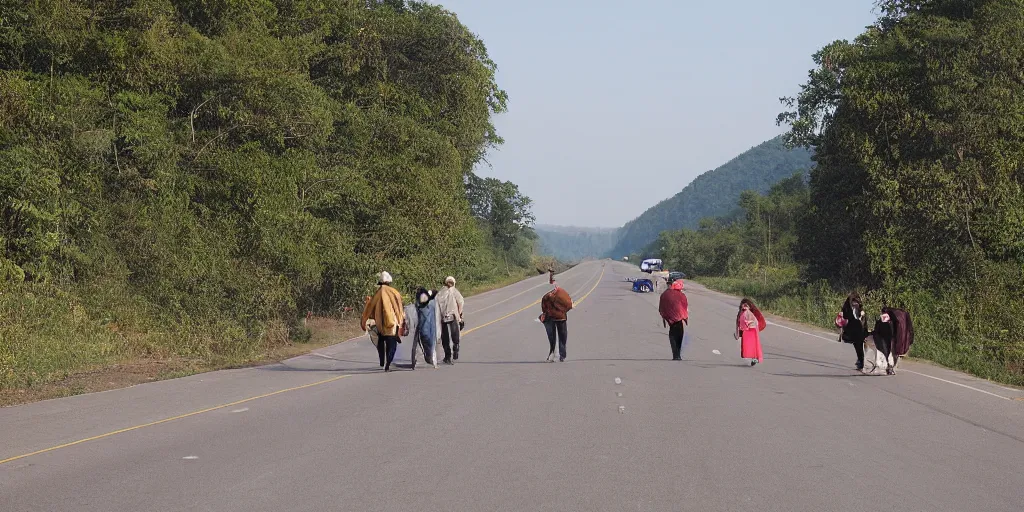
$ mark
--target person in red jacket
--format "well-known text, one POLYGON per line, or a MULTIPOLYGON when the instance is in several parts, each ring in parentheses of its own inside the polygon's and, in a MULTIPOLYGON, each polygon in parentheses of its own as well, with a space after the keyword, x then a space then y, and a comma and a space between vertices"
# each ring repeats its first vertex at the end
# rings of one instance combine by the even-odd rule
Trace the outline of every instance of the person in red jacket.
POLYGON ((667 290, 660 296, 659 312, 663 319, 663 326, 668 326, 670 344, 674 361, 681 361, 682 343, 685 331, 684 325, 688 325, 688 301, 683 289, 683 283, 680 279, 672 282, 667 290))
POLYGON ((568 293, 556 283, 552 277, 551 282, 554 288, 543 296, 541 302, 542 313, 540 319, 545 327, 549 342, 550 349, 547 361, 552 363, 555 357, 556 335, 558 339, 559 361, 564 362, 567 356, 566 348, 567 336, 567 312, 573 308, 573 302, 568 293))

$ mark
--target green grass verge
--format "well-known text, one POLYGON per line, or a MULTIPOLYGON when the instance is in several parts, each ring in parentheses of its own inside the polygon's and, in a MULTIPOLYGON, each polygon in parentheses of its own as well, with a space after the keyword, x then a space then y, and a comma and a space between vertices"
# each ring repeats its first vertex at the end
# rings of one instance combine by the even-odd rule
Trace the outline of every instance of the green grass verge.
MULTIPOLYGON (((1014 304, 994 299, 991 304, 974 297, 966 297, 950 294, 939 297, 926 292, 899 295, 878 292, 863 295, 867 312, 878 312, 884 302, 906 308, 911 313, 915 327, 915 340, 910 356, 931 361, 937 364, 1005 384, 1024 387, 1024 336, 1017 330, 1000 328, 990 317, 998 312, 1020 307, 1019 297, 1014 304)), ((832 330, 835 316, 840 310, 847 294, 834 291, 825 283, 809 284, 793 280, 759 282, 747 279, 726 277, 704 277, 696 280, 708 288, 733 295, 751 298, 763 310, 789 319, 832 330)))
MULTIPOLYGON (((341 313, 336 317, 318 320, 312 330, 301 322, 291 328, 281 321, 270 321, 259 333, 247 333, 228 319, 169 318, 143 298, 129 295, 124 288, 113 284, 66 288, 44 283, 6 283, 0 289, 0 393, 16 394, 63 382, 68 385, 41 398, 85 392, 69 390, 85 374, 97 374, 91 380, 101 386, 116 387, 141 381, 174 378, 217 369, 240 367, 296 355, 344 340, 357 334, 358 311, 341 313), (135 375, 130 382, 108 378, 110 373, 121 372, 115 365, 129 365, 142 375, 135 375), (136 364, 172 361, 174 365, 136 364)), ((553 264, 558 271, 566 268, 552 261, 537 259, 527 268, 514 268, 497 276, 476 277, 463 283, 463 292, 469 296, 510 285, 543 272, 553 264)), ((6 401, 13 404, 21 401, 16 398, 6 401)))

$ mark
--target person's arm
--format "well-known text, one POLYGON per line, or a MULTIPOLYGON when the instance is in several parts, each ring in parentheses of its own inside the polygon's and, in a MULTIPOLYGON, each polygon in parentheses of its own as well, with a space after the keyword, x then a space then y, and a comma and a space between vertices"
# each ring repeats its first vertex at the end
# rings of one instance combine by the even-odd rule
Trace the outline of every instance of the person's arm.
POLYGON ((361 317, 361 328, 363 332, 367 331, 367 322, 372 314, 372 310, 371 305, 372 301, 372 297, 367 297, 366 303, 361 317))
POLYGON ((456 290, 456 300, 459 318, 461 319, 463 317, 464 307, 464 298, 460 292, 456 290))
POLYGON ((396 309, 397 313, 399 316, 399 325, 405 322, 406 317, 403 303, 403 299, 400 293, 396 291, 395 295, 396 309))

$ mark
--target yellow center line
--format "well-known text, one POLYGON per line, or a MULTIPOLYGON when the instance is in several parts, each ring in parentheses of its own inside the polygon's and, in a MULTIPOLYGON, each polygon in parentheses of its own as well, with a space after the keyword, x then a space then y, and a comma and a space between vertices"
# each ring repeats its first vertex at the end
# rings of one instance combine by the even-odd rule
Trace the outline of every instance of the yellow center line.
POLYGON ((602 281, 606 271, 604 267, 602 267, 602 271, 600 276, 594 286, 578 301, 576 303, 574 306, 577 306, 589 297, 601 282, 602 281))
POLYGON ((492 308, 516 298, 544 285, 546 283, 541 283, 539 284, 493 304, 476 310, 471 309, 466 312, 471 312, 475 314, 492 308))
MULTIPOLYGON (((198 415, 289 392, 305 389, 333 382, 352 376, 352 374, 345 374, 302 385, 276 391, 179 415, 94 436, 0 460, 0 465, 26 458, 109 437, 198 415)), ((513 316, 540 303, 540 299, 514 312, 466 331, 462 334, 468 334, 513 316)), ((576 304, 580 304, 595 290, 602 280, 605 274, 604 267, 594 285, 576 304)))
MULTIPOLYGON (((511 317, 526 310, 535 306, 542 301, 538 300, 522 308, 497 319, 491 321, 471 329, 468 329, 461 334, 467 335, 475 331, 494 324, 511 317)), ((588 297, 600 283, 604 276, 605 270, 603 269, 595 284, 575 305, 577 305, 588 297)))

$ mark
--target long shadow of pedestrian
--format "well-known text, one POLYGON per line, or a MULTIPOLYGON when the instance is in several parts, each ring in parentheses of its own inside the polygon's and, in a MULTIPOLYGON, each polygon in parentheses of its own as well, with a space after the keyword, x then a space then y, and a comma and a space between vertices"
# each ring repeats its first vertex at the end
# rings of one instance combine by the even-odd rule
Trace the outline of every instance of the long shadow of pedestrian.
POLYGON ((871 375, 860 373, 860 372, 848 374, 807 374, 785 373, 777 373, 765 372, 770 375, 784 377, 807 378, 838 378, 845 379, 855 377, 870 377, 871 375))
POLYGON ((378 366, 354 367, 300 367, 288 365, 273 365, 275 366, 262 367, 258 369, 265 371, 286 372, 315 372, 338 373, 360 374, 383 373, 383 369, 378 366))
MULTIPOLYGON (((319 361, 325 363, 325 366, 318 366, 314 365, 306 366, 301 366, 293 364, 281 363, 260 367, 259 370, 272 371, 299 372, 325 372, 359 374, 379 373, 383 373, 383 369, 379 365, 378 361, 352 360, 339 359, 328 356, 321 355, 309 358, 310 363, 319 361), (361 365, 359 366, 333 366, 331 362, 344 363, 353 363, 361 365)), ((411 369, 411 365, 393 363, 392 368, 398 370, 411 369)))
MULTIPOLYGON (((556 364, 562 364, 576 362, 672 362, 670 358, 662 358, 658 359, 654 358, 645 359, 641 358, 636 358, 632 359, 628 358, 609 359, 595 358, 571 358, 563 362, 556 364)), ((555 364, 542 360, 534 360, 530 361, 473 361, 459 362, 458 365, 500 365, 513 364, 517 365, 534 364, 555 364)))
POLYGON ((735 363, 695 363, 691 366, 694 366, 705 369, 720 368, 750 368, 749 363, 743 362, 737 362, 735 363))
POLYGON ((765 354, 774 358, 790 360, 812 364, 816 366, 843 370, 847 370, 848 368, 844 366, 831 362, 815 360, 782 354, 767 352, 765 354))

